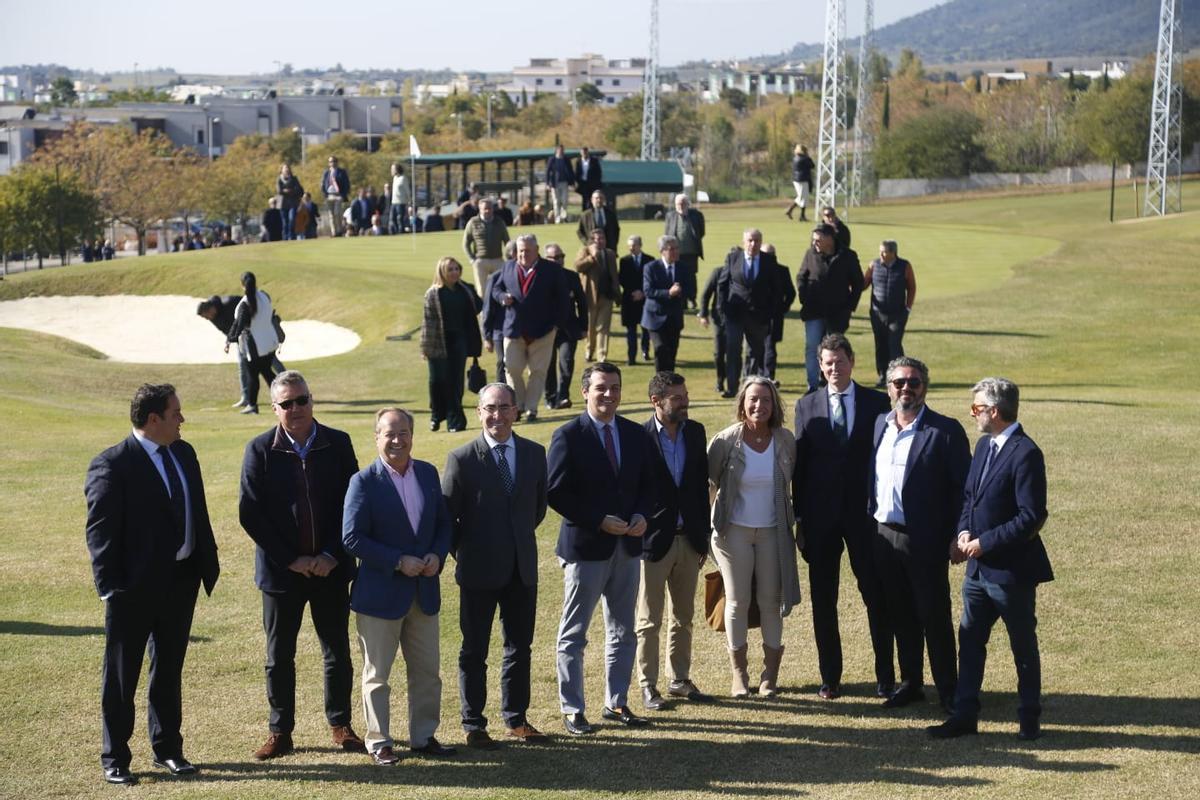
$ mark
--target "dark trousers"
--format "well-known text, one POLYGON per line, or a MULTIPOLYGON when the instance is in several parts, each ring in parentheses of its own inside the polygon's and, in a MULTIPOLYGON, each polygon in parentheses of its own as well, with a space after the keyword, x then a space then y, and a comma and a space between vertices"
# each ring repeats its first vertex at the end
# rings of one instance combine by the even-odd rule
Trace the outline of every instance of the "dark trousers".
POLYGON ((908 311, 903 309, 898 312, 884 312, 872 306, 870 312, 870 317, 874 338, 876 371, 881 378, 885 377, 889 361, 904 355, 902 341, 908 317, 908 311))
POLYGON ((877 684, 895 684, 893 634, 884 601, 883 586, 877 575, 870 547, 870 520, 864 516, 857 529, 852 531, 840 524, 829 532, 830 540, 817 547, 810 546, 803 552, 808 568, 814 634, 822 683, 835 686, 841 683, 843 665, 842 650, 837 607, 839 591, 841 556, 844 548, 848 552, 849 562, 865 607, 874 655, 874 673, 877 684))
POLYGON ((555 339, 554 350, 549 362, 544 393, 546 404, 554 406, 563 400, 570 400, 578 340, 558 332, 555 339))
POLYGON ((105 616, 106 639, 101 680, 102 740, 101 764, 105 767, 128 767, 131 760, 129 741, 134 729, 135 697, 147 643, 150 657, 148 703, 149 736, 155 759, 176 758, 183 754, 181 685, 182 673, 200 580, 196 560, 193 556, 172 566, 173 574, 155 588, 115 594, 106 601, 105 616))
POLYGON ((275 359, 275 355, 273 352, 263 356, 254 355, 248 362, 250 377, 248 388, 248 406, 257 407, 259 394, 259 376, 263 379, 268 389, 276 374, 273 369, 272 365, 275 359))
POLYGON ((729 391, 737 391, 742 377, 743 338, 748 349, 748 371, 752 374, 762 374, 766 348, 771 335, 769 318, 759 319, 748 317, 740 320, 726 319, 725 323, 726 341, 726 368, 727 386, 729 391))
POLYGON ((979 696, 983 679, 987 645, 992 628, 997 619, 1004 619, 1017 672, 1019 704, 1018 717, 1022 723, 1038 721, 1041 714, 1040 690, 1041 686, 1040 658, 1036 628, 1036 584, 996 584, 977 574, 965 579, 962 587, 963 611, 959 629, 959 679, 955 701, 955 715, 969 719, 977 719, 980 708, 979 696))
POLYGON ((536 614, 537 586, 524 586, 515 570, 507 586, 492 590, 461 588, 460 609, 460 625, 463 641, 459 656, 459 684, 462 724, 466 731, 486 729, 487 719, 484 713, 487 697, 487 659, 493 621, 499 607, 503 644, 503 656, 500 681, 501 697, 501 714, 507 728, 513 728, 526 724, 526 714, 530 701, 530 664, 536 614))
POLYGON ((696 307, 697 291, 697 283, 696 276, 698 272, 698 264, 699 256, 695 254, 689 255, 680 254, 676 266, 677 273, 676 278, 681 285, 689 287, 686 299, 692 308, 696 307), (690 275, 692 280, 686 281, 680 277, 684 275, 690 275))
POLYGON ((297 638, 307 604, 322 651, 324 663, 324 698, 326 719, 331 726, 349 725, 351 720, 351 695, 353 672, 348 635, 349 613, 349 596, 347 583, 339 578, 310 577, 301 579, 301 587, 287 592, 262 592, 264 630, 266 635, 266 689, 270 711, 269 728, 272 732, 291 733, 295 722, 295 658, 297 638))
POLYGON ((432 420, 436 422, 446 421, 448 428, 465 429, 467 424, 462 405, 465 379, 466 357, 465 343, 461 337, 447 337, 446 344, 447 356, 443 358, 430 358, 428 362, 430 407, 432 420))
POLYGON ((681 326, 674 322, 666 322, 661 329, 650 331, 650 337, 654 347, 654 363, 656 372, 675 370, 677 352, 681 333, 681 326))
POLYGON ((917 688, 923 684, 924 644, 928 649, 931 673, 939 695, 943 700, 951 701, 955 693, 957 670, 948 577, 948 557, 944 555, 926 556, 912 553, 908 535, 880 523, 873 541, 874 561, 883 584, 889 617, 896 636, 901 682, 917 688))
POLYGON ((506 372, 504 356, 504 341, 502 336, 492 339, 493 345, 493 350, 496 357, 496 382, 502 383, 506 381, 506 372))
MULTIPOLYGON (((626 328, 627 359, 630 364, 635 363, 638 344, 638 326, 634 325, 626 328)), ((641 329, 641 349, 642 353, 649 353, 650 339, 650 332, 644 328, 641 329)))
POLYGON ((726 360, 727 346, 727 335, 723 325, 713 325, 713 352, 715 369, 717 377, 717 389, 721 392, 728 390, 732 391, 737 388, 727 384, 727 364, 726 360))

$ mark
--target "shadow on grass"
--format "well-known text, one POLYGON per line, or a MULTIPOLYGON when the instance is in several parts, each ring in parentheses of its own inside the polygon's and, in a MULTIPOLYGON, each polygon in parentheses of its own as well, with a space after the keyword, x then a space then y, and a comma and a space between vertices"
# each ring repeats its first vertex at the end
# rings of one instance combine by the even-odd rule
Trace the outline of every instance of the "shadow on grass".
POLYGON ((319 396, 315 398, 315 404, 321 406, 340 406, 380 408, 395 405, 402 404, 403 400, 389 399, 379 399, 343 400, 327 398, 323 396, 319 396))
MULTIPOLYGON (((16 620, 0 620, 0 634, 35 636, 61 636, 70 637, 103 635, 105 631, 102 626, 85 626, 57 625, 32 621, 16 620)), ((208 637, 191 634, 188 642, 197 643, 206 643, 212 640, 208 637)))
POLYGON ((924 334, 970 336, 1003 337, 1043 339, 1050 338, 1048 335, 1014 331, 977 330, 955 329, 939 329, 907 328, 905 334, 913 334, 917 333, 924 334))

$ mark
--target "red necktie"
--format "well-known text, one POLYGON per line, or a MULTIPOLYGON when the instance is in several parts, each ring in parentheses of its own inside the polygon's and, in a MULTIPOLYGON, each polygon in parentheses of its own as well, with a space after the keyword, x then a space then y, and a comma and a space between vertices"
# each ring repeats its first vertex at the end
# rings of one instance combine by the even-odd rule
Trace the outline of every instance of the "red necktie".
POLYGON ((611 425, 604 425, 604 441, 606 452, 614 473, 616 475, 619 471, 617 455, 611 425))

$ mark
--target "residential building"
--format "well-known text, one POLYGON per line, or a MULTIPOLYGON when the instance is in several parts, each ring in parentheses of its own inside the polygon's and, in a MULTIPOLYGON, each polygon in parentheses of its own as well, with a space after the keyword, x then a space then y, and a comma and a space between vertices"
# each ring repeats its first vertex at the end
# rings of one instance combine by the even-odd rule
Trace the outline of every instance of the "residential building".
POLYGON ((513 68, 511 83, 498 87, 516 100, 524 93, 528 99, 537 94, 554 94, 571 101, 577 90, 585 84, 592 84, 604 97, 603 104, 614 105, 627 97, 641 95, 646 64, 645 58, 607 60, 599 54, 585 54, 581 57, 564 59, 540 58, 531 59, 529 66, 513 68))

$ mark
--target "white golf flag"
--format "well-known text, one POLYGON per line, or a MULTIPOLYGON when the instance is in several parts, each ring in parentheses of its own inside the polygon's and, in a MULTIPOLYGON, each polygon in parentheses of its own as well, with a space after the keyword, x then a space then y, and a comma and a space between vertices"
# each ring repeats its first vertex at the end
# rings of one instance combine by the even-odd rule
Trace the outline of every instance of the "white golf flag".
POLYGON ((410 134, 410 139, 409 143, 410 151, 410 156, 413 158, 421 158, 421 152, 415 136, 410 134))

